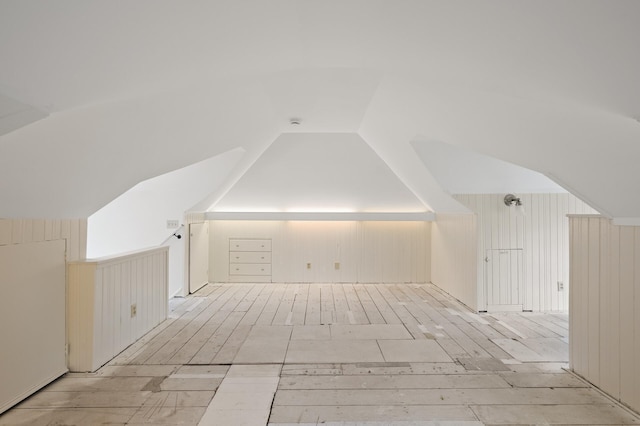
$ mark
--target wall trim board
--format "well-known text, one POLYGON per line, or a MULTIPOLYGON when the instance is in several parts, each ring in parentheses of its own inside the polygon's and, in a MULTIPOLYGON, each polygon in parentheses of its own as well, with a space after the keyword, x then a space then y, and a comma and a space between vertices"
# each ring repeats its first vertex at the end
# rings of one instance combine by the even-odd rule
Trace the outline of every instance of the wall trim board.
POLYGON ((246 220, 250 221, 261 220, 269 220, 280 221, 284 220, 297 221, 421 221, 434 221, 436 216, 434 212, 378 212, 287 212, 220 212, 212 211, 205 214, 206 220, 246 220))

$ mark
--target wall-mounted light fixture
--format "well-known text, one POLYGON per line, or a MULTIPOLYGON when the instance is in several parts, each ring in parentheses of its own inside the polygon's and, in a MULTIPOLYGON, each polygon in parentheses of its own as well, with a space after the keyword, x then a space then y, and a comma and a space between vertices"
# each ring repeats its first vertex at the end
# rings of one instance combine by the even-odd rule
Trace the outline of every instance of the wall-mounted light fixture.
POLYGON ((504 198, 504 202, 506 206, 511 207, 511 206, 515 206, 515 210, 518 215, 523 215, 525 214, 523 205, 521 199, 512 194, 507 194, 504 198))
POLYGON ((521 206, 522 204, 521 199, 512 194, 506 194, 504 198, 504 202, 508 207, 515 206, 521 206))

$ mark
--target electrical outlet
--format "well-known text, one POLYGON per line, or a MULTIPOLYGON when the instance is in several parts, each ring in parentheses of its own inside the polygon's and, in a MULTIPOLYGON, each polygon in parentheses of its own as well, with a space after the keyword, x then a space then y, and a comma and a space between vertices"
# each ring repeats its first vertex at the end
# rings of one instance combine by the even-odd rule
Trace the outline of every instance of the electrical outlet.
POLYGON ((137 306, 136 304, 132 304, 131 307, 131 318, 135 317, 137 314, 137 306))
POLYGON ((311 269, 311 263, 307 263, 306 266, 307 269, 311 269))
POLYGON ((563 282, 559 281, 558 280, 557 285, 558 291, 562 291, 564 290, 564 286, 563 282))
POLYGON ((340 262, 335 262, 334 265, 335 270, 339 270, 340 268, 340 262))

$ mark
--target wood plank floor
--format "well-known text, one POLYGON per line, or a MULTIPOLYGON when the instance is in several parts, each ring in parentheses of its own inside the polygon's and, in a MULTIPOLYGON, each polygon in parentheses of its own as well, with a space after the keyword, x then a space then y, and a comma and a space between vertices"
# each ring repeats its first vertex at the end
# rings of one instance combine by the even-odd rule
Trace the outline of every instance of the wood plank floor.
POLYGON ((407 425, 590 424, 640 424, 640 419, 565 370, 568 359, 568 319, 566 314, 532 313, 475 314, 431 284, 209 284, 190 297, 170 300, 170 318, 93 374, 69 373, 0 417, 0 425, 18 424, 41 425, 143 424, 234 425, 407 425))

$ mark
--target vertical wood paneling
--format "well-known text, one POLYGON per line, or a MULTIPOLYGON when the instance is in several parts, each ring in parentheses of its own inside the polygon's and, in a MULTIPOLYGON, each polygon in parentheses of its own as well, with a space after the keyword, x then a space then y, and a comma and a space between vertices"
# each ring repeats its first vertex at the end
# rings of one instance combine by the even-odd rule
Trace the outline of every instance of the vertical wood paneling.
POLYGON ((634 388, 633 377, 630 373, 634 370, 634 366, 637 362, 638 358, 634 356, 634 329, 633 325, 634 291, 634 274, 635 270, 634 259, 634 227, 620 227, 620 325, 621 357, 620 368, 623 373, 621 376, 620 399, 624 401, 632 401, 634 388))
POLYGON ((272 282, 430 282, 431 249, 430 236, 431 224, 427 222, 322 221, 210 221, 210 281, 229 281, 228 270, 228 239, 233 238, 267 238, 272 240, 272 282), (340 265, 338 269, 334 268, 337 261, 340 265), (309 262, 312 268, 306 268, 309 262))
POLYGON ((634 238, 634 306, 633 310, 634 318, 634 354, 636 362, 634 363, 633 378, 633 396, 632 396, 629 404, 636 408, 640 407, 640 366, 638 362, 640 358, 640 227, 633 227, 635 233, 634 238))
POLYGON ((587 232, 588 238, 585 244, 588 248, 586 273, 588 278, 588 293, 584 301, 588 307, 588 314, 584 318, 588 323, 589 332, 587 337, 588 341, 587 349, 588 357, 588 374, 592 381, 596 386, 600 386, 600 301, 599 295, 600 281, 600 221, 596 217, 588 221, 589 228, 587 232))
POLYGON ((86 243, 87 219, 66 219, 62 220, 56 219, 0 219, 0 245, 19 244, 65 239, 67 244, 67 260, 72 261, 84 259, 86 255, 86 243))
POLYGON ((23 235, 23 220, 19 219, 13 219, 12 222, 12 240, 11 244, 19 244, 24 242, 23 235))
MULTIPOLYGON (((580 237, 579 226, 579 221, 574 220, 570 220, 569 230, 570 266, 570 274, 573 281, 578 285, 573 285, 571 289, 569 303, 569 324, 575 324, 579 309, 576 305, 582 287, 580 284, 583 280, 579 273, 579 264, 582 257, 580 250, 581 246, 578 241, 580 237)), ((578 343, 578 335, 577 330, 580 328, 575 326, 569 326, 569 354, 570 364, 574 371, 578 371, 577 351, 578 343)))
POLYGON ((568 227, 567 214, 578 213, 597 213, 588 206, 570 194, 519 194, 525 210, 525 216, 518 215, 514 208, 505 206, 503 200, 505 194, 461 194, 454 197, 477 215, 478 227, 479 231, 477 271, 478 300, 477 305, 479 310, 486 310, 486 278, 484 256, 487 249, 523 249, 524 309, 536 311, 566 311, 568 307, 569 280, 568 227), (565 290, 558 290, 558 282, 562 282, 565 290))
POLYGON ((570 320, 570 356, 571 368, 615 398, 636 410, 640 410, 640 368, 637 362, 640 356, 640 227, 612 225, 610 220, 597 217, 571 217, 570 261, 572 278, 570 320))
MULTIPOLYGON (((600 367, 599 376, 599 386, 606 391, 611 392, 611 386, 609 377, 611 372, 611 365, 614 364, 613 357, 615 352, 603 349, 608 348, 610 343, 613 325, 610 318, 611 300, 613 295, 612 286, 608 279, 611 274, 610 270, 610 266, 608 261, 611 255, 610 226, 599 226, 599 232, 597 245, 599 248, 599 257, 597 260, 599 267, 598 285, 597 290, 598 294, 596 296, 599 301, 600 317, 601 319, 599 327, 599 339, 595 343, 599 352, 600 367)), ((600 224, 596 219, 593 222, 600 224)))
POLYGON ((93 262, 73 262, 69 264, 69 288, 67 305, 69 310, 68 338, 71 348, 68 367, 73 371, 94 371, 167 318, 167 266, 168 248, 164 247, 130 255, 93 262), (131 306, 136 303, 137 315, 131 318, 131 306))
POLYGON ((12 238, 12 221, 7 219, 0 219, 0 246, 7 245, 11 244, 12 238))
POLYGON ((605 370, 603 383, 607 387, 603 388, 618 400, 620 396, 620 353, 621 349, 620 330, 619 326, 620 320, 620 270, 619 266, 620 252, 620 227, 603 226, 603 228, 608 229, 610 234, 610 245, 609 258, 603 258, 600 262, 608 264, 609 278, 603 276, 602 283, 610 282, 610 289, 603 285, 604 291, 610 294, 610 305, 605 309, 605 313, 608 318, 608 326, 605 331, 604 335, 609 337, 608 342, 600 349, 610 355, 609 362, 604 364, 603 370, 605 370))

